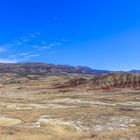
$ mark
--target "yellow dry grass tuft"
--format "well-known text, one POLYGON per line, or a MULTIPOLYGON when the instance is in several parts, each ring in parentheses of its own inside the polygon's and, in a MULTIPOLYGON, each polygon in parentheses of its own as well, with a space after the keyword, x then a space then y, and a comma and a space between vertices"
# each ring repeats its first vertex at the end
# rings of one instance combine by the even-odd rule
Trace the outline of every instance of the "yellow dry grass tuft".
POLYGON ((21 120, 17 119, 8 118, 0 117, 0 126, 13 126, 21 123, 21 120))
POLYGON ((73 126, 67 125, 52 125, 48 123, 41 122, 41 127, 45 127, 49 129, 50 129, 50 131, 58 137, 65 138, 65 139, 74 138, 87 138, 92 137, 92 133, 88 131, 79 131, 75 128, 73 126))

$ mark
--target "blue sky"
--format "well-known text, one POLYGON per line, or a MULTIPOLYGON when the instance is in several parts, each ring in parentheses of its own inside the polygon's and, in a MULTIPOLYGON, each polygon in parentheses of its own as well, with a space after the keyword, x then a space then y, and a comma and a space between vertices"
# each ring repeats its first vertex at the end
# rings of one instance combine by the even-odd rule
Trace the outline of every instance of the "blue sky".
POLYGON ((0 0, 0 62, 16 63, 29 62, 40 62, 60 64, 79 65, 83 65, 91 67, 95 69, 125 70, 134 69, 140 69, 140 30, 140 0, 68 0, 0 0))

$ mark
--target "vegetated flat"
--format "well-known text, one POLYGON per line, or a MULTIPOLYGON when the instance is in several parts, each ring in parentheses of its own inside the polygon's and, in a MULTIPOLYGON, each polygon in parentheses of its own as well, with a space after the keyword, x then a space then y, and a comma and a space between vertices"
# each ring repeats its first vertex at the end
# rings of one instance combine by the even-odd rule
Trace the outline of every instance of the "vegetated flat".
POLYGON ((140 139, 140 90, 131 88, 118 88, 114 90, 109 90, 105 89, 99 90, 91 90, 87 89, 84 85, 73 87, 64 87, 59 85, 62 85, 71 79, 75 78, 80 77, 87 79, 91 79, 91 76, 74 74, 70 74, 57 76, 37 75, 25 75, 23 76, 15 74, 1 74, 0 85, 0 140, 61 140, 82 140, 116 140, 120 139, 127 140, 131 139, 138 140, 140 139), (60 86, 62 88, 57 88, 60 86))

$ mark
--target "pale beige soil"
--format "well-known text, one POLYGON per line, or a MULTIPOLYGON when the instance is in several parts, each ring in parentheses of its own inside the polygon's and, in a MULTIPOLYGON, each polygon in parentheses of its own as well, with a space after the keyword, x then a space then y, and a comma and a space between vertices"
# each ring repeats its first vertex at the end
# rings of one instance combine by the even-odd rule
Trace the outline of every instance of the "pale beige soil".
POLYGON ((48 77, 42 76, 37 80, 32 80, 25 82, 21 83, 7 84, 0 88, 0 140, 66 140, 75 140, 79 139, 88 140, 127 140, 140 140, 140 91, 135 91, 128 89, 115 92, 101 91, 88 91, 83 88, 55 89, 53 85, 62 83, 72 77, 48 77))

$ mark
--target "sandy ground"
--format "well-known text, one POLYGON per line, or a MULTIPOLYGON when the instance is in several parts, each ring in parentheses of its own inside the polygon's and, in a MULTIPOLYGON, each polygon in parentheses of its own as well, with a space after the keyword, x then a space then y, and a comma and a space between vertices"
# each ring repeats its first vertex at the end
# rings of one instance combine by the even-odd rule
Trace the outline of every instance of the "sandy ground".
MULTIPOLYGON (((96 91, 86 91, 82 89, 68 89, 64 93, 63 90, 50 88, 55 78, 50 80, 44 78, 39 81, 31 81, 29 83, 9 84, 6 85, 0 89, 0 139, 6 139, 8 136, 8 140, 19 139, 19 140, 26 139, 35 139, 33 138, 46 140, 49 139, 83 139, 87 140, 94 139, 96 140, 101 139, 112 140, 116 139, 125 140, 139 140, 140 138, 140 91, 124 90, 118 92, 96 91), (37 82, 39 82, 38 86, 37 82)), ((58 83, 60 81, 57 79, 58 83)))

